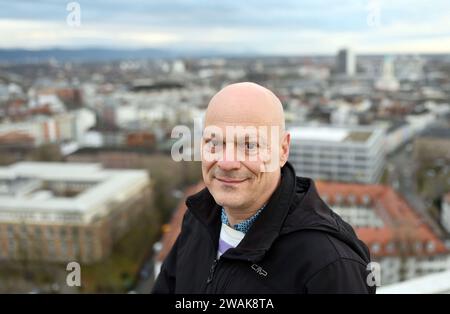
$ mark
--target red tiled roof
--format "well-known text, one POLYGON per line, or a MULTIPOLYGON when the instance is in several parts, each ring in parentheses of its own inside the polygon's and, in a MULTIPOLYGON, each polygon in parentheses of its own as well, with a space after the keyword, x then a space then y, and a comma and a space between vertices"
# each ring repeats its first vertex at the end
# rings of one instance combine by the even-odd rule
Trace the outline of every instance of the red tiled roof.
POLYGON ((353 226, 359 238, 368 245, 373 256, 382 256, 403 254, 412 255, 431 255, 444 253, 447 251, 443 242, 420 217, 408 203, 389 186, 371 184, 373 185, 317 181, 316 185, 320 195, 325 198, 331 208, 338 203, 338 199, 341 198, 340 206, 351 205, 349 199, 354 198, 354 203, 362 205, 373 209, 378 216, 384 223, 384 227, 363 227, 353 226), (369 201, 364 205, 364 198, 369 197, 369 201), (427 249, 431 245, 434 249, 427 249), (375 246, 379 247, 376 249, 371 249, 375 246))
POLYGON ((0 135, 0 143, 2 144, 6 144, 13 143, 11 144, 22 143, 34 143, 34 139, 35 140, 33 136, 26 132, 20 131, 13 131, 1 134, 0 135))

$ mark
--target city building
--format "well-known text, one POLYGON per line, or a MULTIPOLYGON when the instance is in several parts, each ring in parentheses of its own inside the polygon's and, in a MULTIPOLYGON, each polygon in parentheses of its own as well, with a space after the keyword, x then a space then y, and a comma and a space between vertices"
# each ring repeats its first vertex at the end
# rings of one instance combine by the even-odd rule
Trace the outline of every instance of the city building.
POLYGON ((447 192, 442 199, 441 206, 441 223, 444 227, 446 231, 450 234, 450 192, 447 192))
POLYGON ((12 133, 22 133, 34 139, 34 145, 38 146, 45 143, 60 143, 66 141, 82 141, 87 130, 91 127, 95 125, 96 119, 95 115, 90 109, 82 108, 77 110, 69 112, 64 112, 48 116, 46 115, 41 115, 31 116, 25 120, 14 122, 3 122, 0 126, 0 136, 12 133))
POLYGON ((380 263, 382 285, 401 281, 427 274, 446 270, 450 270, 450 255, 443 242, 405 200, 390 187, 381 185, 355 184, 318 181, 317 188, 323 200, 346 221, 353 226, 358 236, 369 248, 373 261, 380 263))
POLYGON ((130 227, 143 211, 149 209, 149 179, 147 171, 139 170, 112 170, 104 169, 98 164, 31 162, 21 162, 5 167, 0 167, 0 260, 35 260, 56 262, 73 261, 88 263, 101 260, 109 255, 113 245, 130 227))
POLYGON ((300 126, 289 129, 291 136, 291 146, 289 159, 299 175, 319 179, 337 181, 369 183, 378 183, 381 177, 384 167, 384 157, 383 140, 384 132, 381 128, 359 127, 352 127, 352 128, 329 126, 300 126))
POLYGON ((338 74, 343 74, 349 76, 353 76, 356 72, 356 65, 355 56, 351 50, 349 49, 342 49, 338 51, 336 62, 336 69, 338 74))
POLYGON ((415 134, 412 126, 408 123, 404 121, 398 121, 392 120, 394 121, 385 122, 377 121, 377 123, 386 127, 386 132, 384 146, 385 151, 386 155, 390 154, 396 151, 408 142, 412 140, 415 134))
POLYGON ((145 147, 127 147, 85 147, 78 149, 67 156, 66 160, 70 162, 81 163, 100 163, 104 168, 121 169, 132 169, 145 168, 155 152, 154 149, 149 149, 145 147))
POLYGON ((378 79, 375 85, 378 90, 387 91, 396 91, 399 89, 400 85, 398 81, 395 76, 394 67, 394 62, 392 58, 390 57, 385 57, 383 64, 383 69, 381 77, 378 79))
POLYGON ((23 132, 17 131, 13 131, 1 134, 0 135, 0 154, 2 157, 3 162, 10 160, 22 160, 24 157, 35 149, 34 138, 28 134, 23 132))
POLYGON ((428 128, 414 139, 414 144, 415 148, 414 155, 415 159, 420 161, 429 163, 439 159, 443 160, 443 162, 449 164, 450 160, 450 128, 447 128, 438 126, 428 128))

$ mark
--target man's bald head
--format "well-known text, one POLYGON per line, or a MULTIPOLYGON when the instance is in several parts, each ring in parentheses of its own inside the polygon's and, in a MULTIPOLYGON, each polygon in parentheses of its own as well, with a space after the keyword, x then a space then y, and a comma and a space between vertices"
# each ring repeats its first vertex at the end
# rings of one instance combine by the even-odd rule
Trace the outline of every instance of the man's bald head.
POLYGON ((278 125, 281 131, 284 131, 285 125, 283 108, 279 99, 268 89, 257 84, 249 82, 230 84, 218 92, 211 100, 206 111, 205 122, 205 126, 219 124, 246 125, 260 126, 262 125, 271 126, 278 125))

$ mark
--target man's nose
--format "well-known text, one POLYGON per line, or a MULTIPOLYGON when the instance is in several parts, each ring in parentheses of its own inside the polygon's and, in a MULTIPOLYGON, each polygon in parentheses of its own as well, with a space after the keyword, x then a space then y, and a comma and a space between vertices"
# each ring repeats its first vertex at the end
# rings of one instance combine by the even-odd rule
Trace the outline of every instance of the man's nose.
POLYGON ((229 150, 225 149, 223 153, 223 155, 221 159, 217 161, 217 164, 219 168, 226 171, 238 169, 240 168, 240 162, 237 157, 236 154, 235 150, 229 150))

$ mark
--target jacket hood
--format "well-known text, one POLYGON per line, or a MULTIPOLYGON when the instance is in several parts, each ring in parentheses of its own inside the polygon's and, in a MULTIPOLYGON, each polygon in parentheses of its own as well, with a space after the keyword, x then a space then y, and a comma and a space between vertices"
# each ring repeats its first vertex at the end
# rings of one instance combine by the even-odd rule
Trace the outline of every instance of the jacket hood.
POLYGON ((311 178, 295 177, 295 195, 300 198, 298 202, 295 206, 291 207, 281 230, 280 234, 286 234, 302 230, 315 230, 325 232, 345 243, 367 263, 370 263, 370 254, 366 245, 360 240, 359 240, 352 227, 346 222, 327 205, 318 194, 314 181, 311 178))
MULTIPOLYGON (((327 233, 345 243, 367 263, 371 261, 369 252, 365 244, 358 239, 352 227, 331 210, 319 196, 313 180, 305 177, 297 177, 291 164, 287 162, 281 170, 281 182, 269 200, 264 209, 238 246, 233 250, 225 252, 224 257, 255 262, 260 261, 276 239, 280 236, 304 230, 315 230, 327 233)), ((207 187, 198 193, 189 197, 186 202, 188 209, 208 230, 214 243, 218 243, 220 231, 220 213, 221 207, 214 200, 207 187)))

